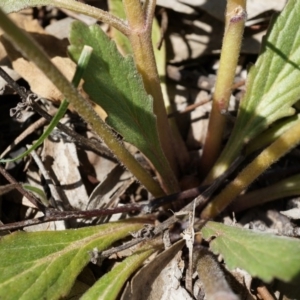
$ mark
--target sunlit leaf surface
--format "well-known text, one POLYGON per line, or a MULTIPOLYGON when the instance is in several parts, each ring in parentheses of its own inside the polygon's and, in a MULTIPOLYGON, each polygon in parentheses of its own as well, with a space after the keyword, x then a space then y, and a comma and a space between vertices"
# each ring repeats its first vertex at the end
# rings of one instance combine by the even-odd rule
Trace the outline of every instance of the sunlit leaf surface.
POLYGON ((300 240, 293 238, 283 237, 265 233, 257 232, 237 227, 229 226, 213 222, 208 222, 202 230, 203 236, 206 240, 215 237, 210 244, 212 251, 216 254, 221 254, 224 259, 227 266, 231 269, 238 267, 245 270, 253 276, 256 276, 267 282, 275 278, 286 281, 290 281, 300 276, 300 240))

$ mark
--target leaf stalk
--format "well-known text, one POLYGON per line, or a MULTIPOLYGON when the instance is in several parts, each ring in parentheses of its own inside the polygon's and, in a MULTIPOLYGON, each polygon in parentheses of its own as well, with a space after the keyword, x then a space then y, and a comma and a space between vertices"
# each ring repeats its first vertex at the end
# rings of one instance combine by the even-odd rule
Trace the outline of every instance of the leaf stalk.
POLYGON ((246 0, 228 0, 227 4, 225 25, 225 29, 219 67, 213 100, 212 108, 209 121, 208 129, 203 151, 201 162, 201 172, 207 174, 217 159, 220 153, 222 145, 222 139, 226 122, 226 116, 223 114, 227 112, 231 93, 231 87, 233 83, 237 64, 239 56, 246 17, 246 0))
POLYGON ((237 177, 226 186, 224 190, 213 199, 201 213, 201 217, 206 219, 215 217, 227 207, 234 199, 269 167, 280 158, 300 143, 300 121, 297 121, 297 123, 283 134, 274 142, 260 153, 251 163, 247 165, 237 177))
POLYGON ((120 31, 125 35, 129 35, 129 29, 125 21, 107 12, 100 9, 77 1, 71 0, 30 0, 28 1, 23 1, 25 4, 21 4, 16 1, 18 3, 13 3, 13 1, 6 1, 6 3, 0 5, 0 6, 4 11, 6 13, 16 12, 29 7, 45 6, 47 5, 56 7, 66 9, 89 16, 105 23, 107 23, 114 27, 120 31))
POLYGON ((239 196, 230 206, 230 210, 235 212, 239 212, 256 206, 264 204, 271 201, 288 197, 300 195, 300 185, 299 187, 300 175, 298 174, 293 176, 292 176, 278 182, 270 186, 256 190, 246 194, 239 196))
MULTIPOLYGON (((177 173, 177 166, 172 144, 172 137, 165 106, 158 73, 154 54, 151 35, 152 23, 153 20, 156 1, 146 1, 144 7, 142 7, 139 0, 123 0, 124 7, 130 30, 129 38, 133 51, 135 61, 137 68, 143 79, 145 89, 153 98, 153 109, 157 119, 159 137, 162 148, 168 160, 173 172, 177 173)), ((172 193, 178 191, 178 185, 174 174, 169 174, 174 178, 170 180, 174 182, 172 189, 172 193)))

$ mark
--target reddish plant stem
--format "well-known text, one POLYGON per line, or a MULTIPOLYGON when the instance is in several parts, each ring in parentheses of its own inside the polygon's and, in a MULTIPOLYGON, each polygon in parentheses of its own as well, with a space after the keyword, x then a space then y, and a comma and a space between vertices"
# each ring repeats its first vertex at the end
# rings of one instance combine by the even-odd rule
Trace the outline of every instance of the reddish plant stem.
POLYGON ((24 189, 21 184, 16 181, 0 164, 0 172, 10 183, 15 184, 15 188, 24 196, 38 209, 43 212, 45 212, 45 207, 35 196, 24 189))
MULTIPOLYGON (((0 226, 0 231, 6 230, 10 230, 32 225, 53 221, 77 218, 87 218, 113 214, 123 212, 129 212, 133 211, 145 213, 151 212, 157 208, 173 201, 196 197, 195 202, 196 207, 203 207, 208 201, 211 196, 220 186, 227 177, 234 171, 241 161, 241 159, 239 159, 223 174, 210 186, 203 191, 204 187, 195 188, 179 193, 159 198, 152 200, 150 204, 142 205, 131 204, 111 209, 102 209, 86 211, 57 211, 48 207, 45 212, 45 216, 40 218, 22 221, 0 226)), ((172 216, 163 223, 155 228, 154 235, 157 235, 177 221, 177 217, 172 216)), ((185 211, 192 211, 194 207, 194 202, 191 202, 182 209, 185 211)))

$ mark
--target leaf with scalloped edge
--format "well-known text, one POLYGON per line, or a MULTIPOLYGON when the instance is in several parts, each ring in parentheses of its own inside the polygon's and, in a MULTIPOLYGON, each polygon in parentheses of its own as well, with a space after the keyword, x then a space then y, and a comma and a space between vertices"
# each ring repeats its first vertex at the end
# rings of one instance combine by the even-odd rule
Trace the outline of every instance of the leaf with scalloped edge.
MULTIPOLYGON (((113 27, 111 27, 110 31, 110 35, 117 45, 120 52, 124 55, 132 53, 132 50, 131 45, 128 38, 120 32, 120 31, 113 27)), ((113 15, 120 18, 125 20, 126 16, 122 0, 108 0, 108 2, 109 12, 113 15)))
POLYGON ((212 222, 208 222, 202 230, 203 238, 207 240, 215 237, 210 243, 211 250, 216 254, 222 255, 226 264, 230 269, 239 268, 246 270, 250 275, 259 277, 266 282, 270 282, 274 278, 280 279, 287 282, 300 279, 300 240, 293 238, 278 236, 266 233, 256 232, 243 228, 225 225, 220 223, 212 222))
POLYGON ((5 13, 8 13, 17 12, 23 9, 40 5, 50 5, 51 0, 26 0, 28 1, 20 0, 1 0, 0 7, 5 13))
POLYGON ((78 275, 91 258, 90 252, 95 248, 100 252, 104 250, 116 241, 128 236, 132 232, 136 231, 142 228, 145 223, 145 219, 132 219, 130 220, 74 230, 37 232, 17 232, 3 237, 0 241, 0 300, 11 299, 28 299, 32 300, 37 299, 60 299, 68 294, 78 275))
POLYGON ((76 20, 71 27, 69 53, 73 60, 77 61, 84 45, 89 45, 94 49, 88 66, 83 76, 85 81, 83 88, 92 100, 104 109, 108 115, 106 120, 109 125, 122 135, 125 140, 136 147, 150 160, 157 170, 168 187, 173 187, 177 186, 176 180, 167 160, 161 148, 158 133, 156 118, 153 112, 153 101, 151 96, 146 93, 141 76, 137 70, 132 56, 123 57, 118 51, 114 42, 109 39, 109 38, 98 25, 88 26, 76 20))
POLYGON ((300 74, 300 28, 299 24, 300 6, 300 1, 294 0, 289 0, 287 4, 279 16, 273 19, 269 27, 268 33, 263 40, 261 52, 255 64, 250 69, 246 84, 246 90, 240 105, 239 111, 234 128, 227 144, 216 164, 212 172, 214 179, 225 171, 233 160, 238 156, 243 146, 259 134, 275 121, 281 118, 288 116, 293 115, 295 111, 291 106, 297 102, 300 98, 300 86, 299 82, 300 74))

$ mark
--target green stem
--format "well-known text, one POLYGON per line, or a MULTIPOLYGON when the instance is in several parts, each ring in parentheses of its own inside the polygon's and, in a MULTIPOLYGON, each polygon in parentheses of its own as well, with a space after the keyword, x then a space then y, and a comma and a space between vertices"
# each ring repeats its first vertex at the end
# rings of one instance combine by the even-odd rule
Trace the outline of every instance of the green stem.
POLYGON ((13 44, 18 48, 20 52, 30 60, 35 63, 38 68, 46 74, 46 75, 76 109, 83 119, 85 119, 90 125, 93 130, 98 134, 117 157, 134 176, 148 189, 150 193, 156 197, 164 194, 157 182, 150 176, 118 140, 113 132, 99 116, 94 110, 90 103, 83 98, 74 87, 52 63, 45 53, 31 37, 22 31, 0 10, 0 26, 13 44))
POLYGON ((246 156, 257 150, 262 149, 273 142, 276 139, 284 132, 288 129, 295 124, 300 117, 300 115, 296 115, 289 118, 286 118, 276 122, 272 127, 268 129, 258 136, 245 146, 241 141, 241 137, 238 135, 232 134, 229 139, 225 148, 222 152, 220 156, 206 178, 205 183, 209 184, 226 171, 239 153, 243 150, 243 155, 246 156), (228 145, 232 145, 229 148, 228 145))
MULTIPOLYGON (((162 91, 164 101, 164 105, 168 114, 175 112, 173 107, 168 94, 166 79, 166 46, 164 40, 159 50, 156 46, 159 41, 160 41, 162 32, 157 20, 154 17, 152 28, 152 37, 154 53, 156 61, 157 68, 160 80, 160 84, 162 91)), ((173 143, 176 159, 181 172, 185 173, 186 168, 189 163, 189 159, 190 159, 188 151, 184 141, 179 131, 175 118, 168 118, 168 119, 172 133, 173 143)), ((162 23, 167 21, 166 20, 162 20, 162 23)))
MULTIPOLYGON (((177 165, 173 149, 171 132, 164 103, 163 97, 152 44, 151 31, 155 5, 155 1, 146 1, 144 10, 139 0, 123 0, 125 11, 130 29, 130 33, 128 37, 132 46, 135 61, 137 68, 143 79, 144 86, 148 94, 150 94, 153 98, 153 109, 157 118, 158 132, 162 148, 169 162, 172 169, 176 174, 178 166, 177 165)), ((169 182, 178 182, 175 178, 174 174, 169 174, 174 178, 169 182)), ((179 186, 173 186, 173 191, 177 190, 179 186)))
POLYGON ((299 187, 300 175, 298 174, 293 176, 289 177, 274 184, 265 188, 262 188, 246 194, 239 196, 230 206, 230 210, 235 212, 239 212, 256 206, 264 204, 268 202, 283 198, 300 195, 300 185, 299 187))
POLYGON ((300 114, 298 114, 291 117, 282 119, 272 124, 272 126, 263 132, 252 140, 251 139, 251 143, 248 143, 243 151, 244 155, 247 156, 256 151, 264 148, 273 142, 278 138, 287 130, 294 125, 299 119, 300 121, 300 114))
POLYGON ((125 21, 121 19, 114 16, 107 12, 92 6, 73 0, 27 0, 20 4, 19 1, 15 1, 17 3, 13 3, 14 1, 7 1, 3 4, 0 4, 0 8, 1 8, 7 13, 16 12, 28 7, 45 6, 47 5, 56 7, 66 9, 86 15, 108 24, 114 27, 120 31, 125 35, 129 35, 129 29, 125 21))
POLYGON ((300 120, 295 123, 295 125, 289 129, 284 133, 274 142, 257 156, 235 179, 227 185, 223 191, 215 197, 212 201, 203 211, 201 215, 202 218, 212 218, 216 216, 221 212, 246 188, 259 176, 276 161, 289 151, 300 143, 300 120))
POLYGON ((246 17, 246 0, 228 0, 227 4, 225 29, 219 67, 213 100, 208 129, 201 162, 201 172, 207 174, 220 154, 222 143, 222 139, 226 122, 226 117, 222 113, 227 111, 231 94, 231 88, 234 78, 239 55, 246 17))

